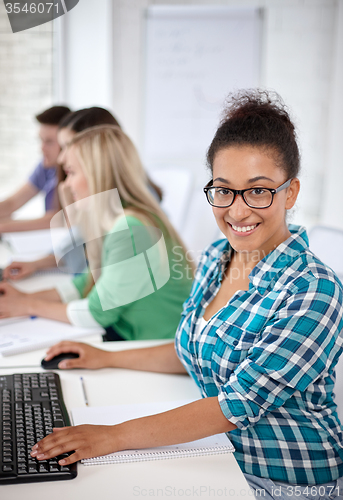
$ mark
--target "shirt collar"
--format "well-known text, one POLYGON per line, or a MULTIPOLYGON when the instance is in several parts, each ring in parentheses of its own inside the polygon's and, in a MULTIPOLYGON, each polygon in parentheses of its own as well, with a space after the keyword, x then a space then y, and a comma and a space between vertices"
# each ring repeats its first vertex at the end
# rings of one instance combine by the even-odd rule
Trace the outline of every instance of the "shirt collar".
MULTIPOLYGON (((292 235, 255 265, 249 276, 251 284, 263 295, 269 287, 270 290, 278 277, 281 270, 297 258, 299 254, 308 248, 308 239, 305 228, 294 225, 289 225, 288 228, 292 235)), ((213 250, 212 262, 207 272, 206 287, 200 286, 194 294, 192 298, 188 303, 188 307, 192 308, 201 302, 204 308, 209 303, 222 280, 228 261, 230 261, 233 250, 228 241, 229 240, 220 240, 217 245, 213 250)))
MULTIPOLYGON (((259 290, 262 295, 268 288, 272 286, 280 270, 287 266, 298 257, 299 254, 308 248, 309 243, 307 234, 305 228, 297 225, 290 224, 288 228, 291 233, 290 237, 279 245, 276 249, 271 252, 258 262, 251 272, 249 276, 250 281, 255 288, 259 290)), ((214 273, 214 277, 218 274, 219 281, 221 281, 228 261, 230 261, 233 250, 227 242, 218 260, 218 264, 214 273)))
POLYGON ((288 266, 298 257, 300 253, 307 249, 309 243, 307 234, 304 227, 293 225, 289 225, 288 229, 291 233, 290 237, 279 245, 276 249, 271 252, 260 261, 256 265, 250 273, 249 278, 254 287, 262 294, 269 288, 271 288, 281 270, 288 266))

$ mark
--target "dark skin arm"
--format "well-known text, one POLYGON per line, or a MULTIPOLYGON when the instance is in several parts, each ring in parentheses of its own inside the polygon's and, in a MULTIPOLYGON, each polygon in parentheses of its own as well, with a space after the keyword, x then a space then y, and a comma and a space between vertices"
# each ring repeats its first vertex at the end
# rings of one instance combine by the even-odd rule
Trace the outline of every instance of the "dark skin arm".
MULTIPOLYGON (((32 456, 42 460, 75 450, 71 456, 59 462, 62 465, 70 464, 83 458, 88 458, 126 449, 136 449, 176 444, 195 440, 212 435, 233 430, 237 427, 227 420, 222 412, 217 397, 203 399, 173 410, 151 416, 128 421, 118 425, 110 426, 103 426, 83 425, 72 427, 54 429, 53 433, 43 439, 33 447, 32 456)), ((80 343, 64 341, 49 349, 46 359, 50 359, 61 352, 75 352, 79 354, 79 358, 61 362, 58 368, 85 368, 94 369, 108 367, 122 368, 165 373, 187 373, 176 354, 174 344, 170 343, 154 347, 113 352, 108 352, 80 343)))
POLYGON ((84 458, 89 458, 127 449, 140 449, 175 444, 192 441, 216 434, 233 430, 237 427, 227 420, 222 412, 216 397, 211 397, 200 400, 170 411, 151 416, 128 421, 114 426, 83 425, 72 427, 54 429, 53 433, 43 439, 33 447, 31 455, 39 460, 44 460, 75 450, 69 457, 59 461, 59 465, 68 465, 84 458))

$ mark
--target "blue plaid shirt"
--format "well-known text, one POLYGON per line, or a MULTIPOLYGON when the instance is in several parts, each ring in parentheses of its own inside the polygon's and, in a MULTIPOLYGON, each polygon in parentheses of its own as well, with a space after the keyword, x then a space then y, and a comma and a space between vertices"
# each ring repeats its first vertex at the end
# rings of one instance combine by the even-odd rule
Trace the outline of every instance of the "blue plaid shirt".
POLYGON ((214 315, 195 339, 194 332, 198 321, 218 291, 231 250, 227 240, 219 240, 205 250, 200 261, 189 299, 185 303, 175 342, 177 353, 187 370, 197 383, 204 397, 217 396, 223 413, 237 428, 228 434, 236 449, 235 456, 243 472, 277 481, 301 485, 310 485, 326 483, 343 476, 343 430, 337 415, 333 392, 335 377, 335 366, 342 350, 343 310, 343 287, 333 271, 325 265, 309 250, 306 230, 297 226, 290 226, 291 236, 257 264, 250 274, 249 291, 237 291, 226 305, 214 315))

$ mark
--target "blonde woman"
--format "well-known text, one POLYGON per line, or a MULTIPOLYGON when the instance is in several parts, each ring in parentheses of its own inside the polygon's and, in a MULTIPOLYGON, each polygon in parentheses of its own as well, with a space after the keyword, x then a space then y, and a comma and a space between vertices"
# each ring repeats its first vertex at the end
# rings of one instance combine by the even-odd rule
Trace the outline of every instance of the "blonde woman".
POLYGON ((175 333, 183 303, 189 293, 193 276, 185 257, 185 250, 177 234, 148 188, 147 177, 133 143, 119 127, 106 125, 89 129, 75 136, 67 149, 65 168, 67 175, 67 184, 73 196, 74 204, 67 208, 68 219, 77 219, 84 232, 90 271, 78 276, 66 286, 32 294, 21 293, 5 282, 0 285, 0 317, 30 315, 68 322, 76 326, 89 327, 101 326, 107 329, 108 340, 129 340, 155 338, 172 338, 175 333), (172 262, 177 252, 177 262, 172 262))

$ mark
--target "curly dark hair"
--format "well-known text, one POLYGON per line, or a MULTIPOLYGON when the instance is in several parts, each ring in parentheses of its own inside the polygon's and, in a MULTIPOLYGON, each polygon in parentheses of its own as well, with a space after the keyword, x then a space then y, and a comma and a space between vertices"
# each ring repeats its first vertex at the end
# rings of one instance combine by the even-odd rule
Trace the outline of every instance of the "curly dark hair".
POLYGON ((219 151, 232 146, 246 146, 259 147, 269 150, 274 154, 277 165, 285 171, 288 179, 297 177, 300 169, 300 156, 295 129, 283 100, 277 93, 258 89, 248 89, 229 94, 224 116, 207 152, 207 164, 211 171, 213 170, 213 163, 215 156, 219 151))

